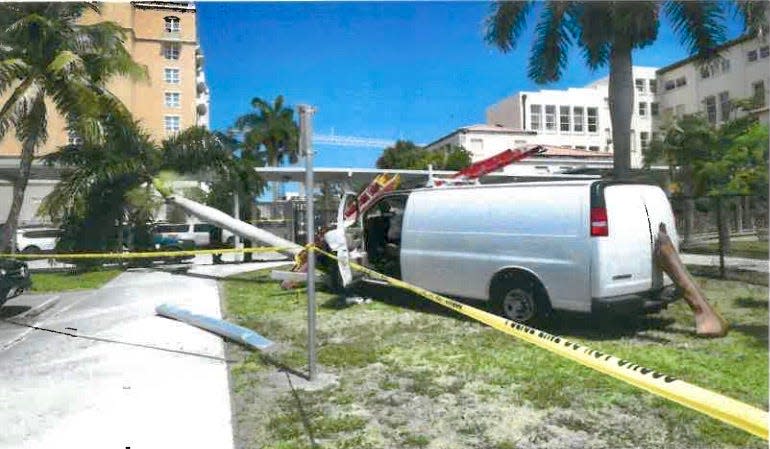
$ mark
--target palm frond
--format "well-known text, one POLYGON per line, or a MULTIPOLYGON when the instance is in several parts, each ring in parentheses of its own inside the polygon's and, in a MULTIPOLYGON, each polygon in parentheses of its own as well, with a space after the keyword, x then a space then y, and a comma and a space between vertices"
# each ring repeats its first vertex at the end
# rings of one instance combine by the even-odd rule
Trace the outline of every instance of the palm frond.
POLYGON ((0 138, 4 137, 9 128, 15 125, 20 116, 18 112, 22 99, 29 96, 29 92, 35 81, 32 76, 28 76, 16 87, 0 109, 0 138))
POLYGON ((530 53, 528 75, 534 81, 541 84, 555 81, 559 79, 567 64, 568 51, 573 41, 572 31, 569 14, 572 2, 551 1, 545 5, 539 21, 536 27, 536 34, 533 46, 530 53))
POLYGON ((532 2, 528 1, 498 1, 492 7, 492 14, 486 19, 486 28, 485 39, 487 43, 495 46, 503 52, 508 52, 514 49, 525 27, 527 16, 532 6, 532 2))
POLYGON ((753 0, 737 0, 735 3, 735 15, 739 16, 744 22, 744 28, 747 33, 760 36, 766 36, 770 28, 770 24, 767 23, 770 18, 770 2, 753 0))
POLYGON ((65 74, 83 67, 83 61, 78 55, 71 51, 67 50, 60 51, 47 67, 47 71, 48 71, 55 75, 65 74))
POLYGON ((43 90, 38 90, 33 98, 28 99, 28 108, 20 119, 15 123, 16 131, 16 136, 19 141, 25 143, 25 147, 35 149, 46 143, 48 137, 47 126, 47 113, 45 101, 45 96, 43 90))
POLYGON ((715 48, 725 40, 724 10, 720 2, 714 1, 701 1, 695 2, 679 0, 668 0, 664 6, 664 11, 672 22, 675 33, 679 36, 681 42, 692 55, 696 55, 702 60, 707 61, 716 57, 715 48))

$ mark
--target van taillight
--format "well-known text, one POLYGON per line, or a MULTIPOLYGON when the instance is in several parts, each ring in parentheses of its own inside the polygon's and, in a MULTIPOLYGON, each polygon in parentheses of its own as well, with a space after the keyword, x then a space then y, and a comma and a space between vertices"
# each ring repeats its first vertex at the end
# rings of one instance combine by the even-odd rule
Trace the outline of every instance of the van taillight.
POLYGON ((590 218, 591 236, 608 236, 608 224, 607 213, 606 208, 591 208, 590 213, 590 218))

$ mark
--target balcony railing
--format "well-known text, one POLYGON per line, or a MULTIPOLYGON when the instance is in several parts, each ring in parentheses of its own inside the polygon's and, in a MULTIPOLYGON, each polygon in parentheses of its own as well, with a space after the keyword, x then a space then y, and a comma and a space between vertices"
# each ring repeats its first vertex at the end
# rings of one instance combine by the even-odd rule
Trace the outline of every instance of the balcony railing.
POLYGON ((181 40, 181 35, 180 31, 168 31, 164 30, 160 35, 160 39, 167 40, 181 40))

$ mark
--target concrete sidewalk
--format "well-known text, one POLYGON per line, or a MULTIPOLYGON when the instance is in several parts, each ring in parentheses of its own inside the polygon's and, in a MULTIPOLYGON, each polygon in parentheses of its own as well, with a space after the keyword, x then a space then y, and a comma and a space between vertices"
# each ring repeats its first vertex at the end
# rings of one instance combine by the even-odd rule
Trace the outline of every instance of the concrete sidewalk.
MULTIPOLYGON (((770 262, 767 260, 732 257, 725 257, 724 259, 726 268, 738 270, 752 271, 764 273, 770 272, 770 262)), ((720 263, 718 255, 708 255, 681 253, 680 256, 684 264, 693 265, 714 266, 718 267, 720 263)))
POLYGON ((33 318, 18 316, 7 318, 18 323, 51 330, 39 330, 8 322, 0 322, 3 331, 0 354, 0 419, 3 429, 0 433, 0 448, 78 447, 82 448, 133 447, 231 448, 233 444, 227 367, 222 338, 191 326, 155 315, 155 305, 169 303, 206 315, 221 317, 217 280, 178 275, 154 270, 136 270, 124 273, 100 289, 62 297, 53 308, 33 318))

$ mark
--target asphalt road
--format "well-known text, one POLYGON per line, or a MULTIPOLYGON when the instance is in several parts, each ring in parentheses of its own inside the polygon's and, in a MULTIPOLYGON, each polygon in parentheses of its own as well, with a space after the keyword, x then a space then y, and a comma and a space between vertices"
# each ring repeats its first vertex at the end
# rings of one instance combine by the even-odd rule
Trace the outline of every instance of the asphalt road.
POLYGON ((221 316, 216 280, 146 270, 125 272, 99 290, 57 295, 24 295, 8 302, 0 311, 0 421, 0 448, 51 448, 55 447, 114 448, 178 447, 183 448, 231 448, 233 444, 227 371, 222 340, 217 336, 182 323, 154 315, 154 307, 161 303, 174 304, 202 314, 221 316))

